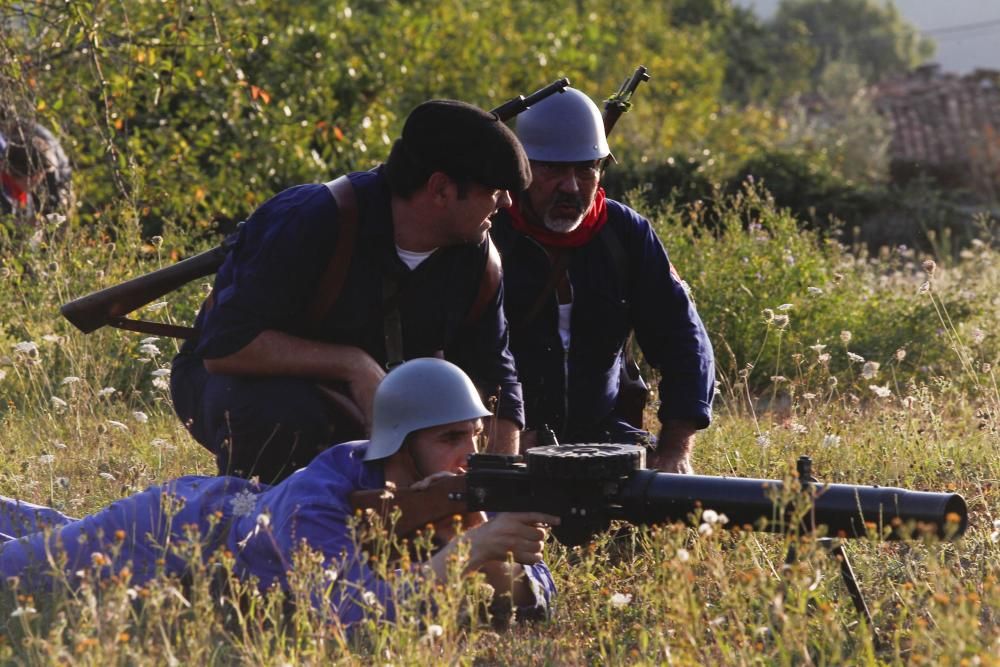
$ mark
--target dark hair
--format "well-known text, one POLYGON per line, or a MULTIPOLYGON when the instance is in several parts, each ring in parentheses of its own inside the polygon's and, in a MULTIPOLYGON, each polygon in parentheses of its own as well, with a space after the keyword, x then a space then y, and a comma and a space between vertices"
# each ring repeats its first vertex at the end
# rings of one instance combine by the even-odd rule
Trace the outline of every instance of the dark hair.
POLYGON ((495 116, 469 104, 451 100, 431 100, 416 107, 407 118, 401 136, 393 145, 384 169, 393 194, 406 198, 425 184, 432 173, 441 171, 458 184, 460 197, 472 183, 491 188, 518 191, 526 189, 531 182, 530 167, 526 156, 514 133, 495 116))

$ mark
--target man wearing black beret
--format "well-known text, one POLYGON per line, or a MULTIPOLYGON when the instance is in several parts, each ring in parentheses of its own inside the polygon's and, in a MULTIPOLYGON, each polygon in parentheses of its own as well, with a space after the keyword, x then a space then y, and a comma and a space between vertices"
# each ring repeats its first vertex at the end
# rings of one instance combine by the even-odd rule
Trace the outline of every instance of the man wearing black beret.
POLYGON ((220 474, 256 476, 268 484, 285 478, 329 445, 365 437, 370 422, 374 390, 387 370, 407 359, 432 356, 447 358, 467 372, 485 397, 495 397, 497 418, 489 446, 492 451, 517 452, 517 433, 524 423, 520 388, 508 347, 498 255, 487 235, 495 211, 511 204, 509 192, 525 190, 531 179, 527 158, 514 134, 493 115, 460 101, 436 100, 421 104, 410 113, 386 163, 368 172, 352 173, 326 184, 294 186, 266 202, 247 219, 196 319, 197 340, 187 341, 173 361, 171 387, 175 410, 196 440, 215 454, 220 474))

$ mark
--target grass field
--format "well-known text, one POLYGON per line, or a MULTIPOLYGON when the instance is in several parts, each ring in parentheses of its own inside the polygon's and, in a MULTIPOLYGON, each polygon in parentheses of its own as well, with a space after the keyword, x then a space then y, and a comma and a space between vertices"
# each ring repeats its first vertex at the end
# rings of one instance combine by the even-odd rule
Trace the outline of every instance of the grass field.
MULTIPOLYGON (((670 526, 598 539, 589 547, 570 551, 552 542, 547 557, 560 591, 551 621, 498 632, 461 601, 485 595, 473 579, 432 593, 439 613, 431 618, 413 603, 398 625, 371 622, 349 634, 330 615, 302 605, 286 616, 282 594, 247 595, 238 610, 213 596, 206 568, 199 566, 188 585, 165 578, 141 589, 131 586, 126 572, 101 582, 89 575, 81 588, 34 596, 8 581, 0 597, 0 660, 24 664, 256 664, 381 663, 576 664, 580 663, 723 664, 1000 664, 1000 394, 997 387, 1000 262, 988 235, 954 263, 934 267, 906 248, 871 256, 791 236, 771 211, 757 227, 736 225, 721 235, 694 237, 666 211, 659 230, 695 294, 716 343, 720 372, 717 418, 698 441, 695 462, 698 473, 787 479, 799 455, 810 454, 822 480, 961 492, 970 504, 968 535, 956 543, 856 540, 847 546, 884 643, 877 651, 849 601, 834 562, 810 540, 800 544, 797 562, 784 566, 787 540, 770 535, 722 530, 718 523, 699 530, 670 526), (716 271, 731 276, 747 270, 761 279, 731 288, 754 298, 729 299, 716 271), (724 316, 747 325, 745 331, 721 326, 724 316), (791 281, 783 271, 812 272, 791 281)), ((97 242, 52 221, 38 243, 11 250, 0 279, 0 493, 82 515, 172 476, 213 473, 215 465, 172 416, 165 381, 175 343, 106 329, 85 338, 57 316, 60 302, 170 261, 171 239, 144 240, 124 232, 115 245, 97 242)), ((152 318, 188 320, 203 288, 197 284, 147 309, 152 318)), ((289 597, 300 600, 330 584, 306 553, 289 597)), ((219 554, 212 564, 225 572, 231 559, 219 554)))

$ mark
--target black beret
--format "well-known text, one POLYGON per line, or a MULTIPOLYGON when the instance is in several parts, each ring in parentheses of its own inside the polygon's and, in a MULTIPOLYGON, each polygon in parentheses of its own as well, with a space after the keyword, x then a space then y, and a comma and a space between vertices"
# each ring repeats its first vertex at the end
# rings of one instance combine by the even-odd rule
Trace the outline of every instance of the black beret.
POLYGON ((440 171, 457 181, 472 182, 488 187, 518 192, 527 189, 531 181, 531 172, 527 157, 514 133, 494 115, 470 104, 453 100, 430 100, 419 105, 407 117, 402 131, 401 144, 410 160, 430 172, 440 171))

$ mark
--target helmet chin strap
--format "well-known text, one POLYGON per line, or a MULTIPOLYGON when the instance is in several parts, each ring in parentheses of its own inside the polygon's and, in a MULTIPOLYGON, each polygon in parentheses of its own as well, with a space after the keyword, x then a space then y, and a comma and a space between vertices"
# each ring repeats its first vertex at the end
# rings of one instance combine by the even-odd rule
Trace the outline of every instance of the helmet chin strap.
POLYGON ((411 470, 415 473, 415 478, 411 481, 414 482, 419 481, 429 476, 421 467, 413 453, 412 444, 408 437, 406 442, 404 443, 410 463, 411 470))

